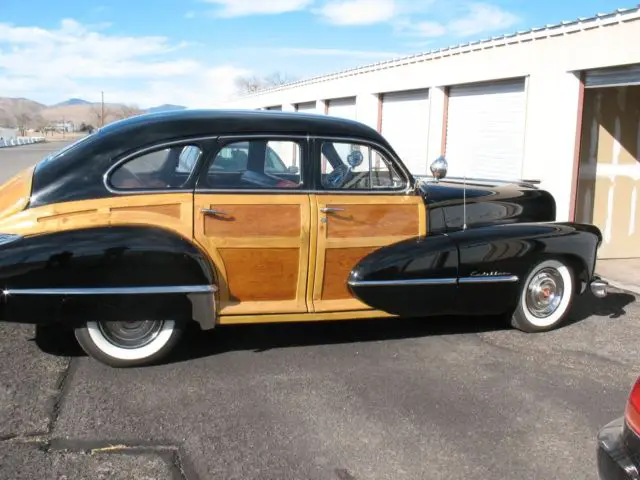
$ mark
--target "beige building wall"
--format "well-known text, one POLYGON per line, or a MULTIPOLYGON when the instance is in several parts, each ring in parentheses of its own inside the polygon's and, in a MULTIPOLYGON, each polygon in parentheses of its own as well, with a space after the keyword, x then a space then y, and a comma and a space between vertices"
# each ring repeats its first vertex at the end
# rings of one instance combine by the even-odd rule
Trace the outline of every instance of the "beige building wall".
POLYGON ((587 89, 585 93, 580 158, 579 182, 577 196, 576 221, 596 224, 603 232, 603 243, 599 252, 599 258, 623 258, 640 257, 640 163, 640 86, 587 89))

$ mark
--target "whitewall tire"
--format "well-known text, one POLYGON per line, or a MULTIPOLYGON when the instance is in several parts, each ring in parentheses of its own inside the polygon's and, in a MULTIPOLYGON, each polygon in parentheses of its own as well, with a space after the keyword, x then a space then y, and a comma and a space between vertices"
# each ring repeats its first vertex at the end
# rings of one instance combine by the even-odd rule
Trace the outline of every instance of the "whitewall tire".
POLYGON ((80 345, 87 354, 101 362, 114 367, 125 367, 147 365, 155 362, 165 357, 174 347, 180 339, 182 332, 182 327, 180 323, 173 320, 143 320, 141 321, 87 321, 82 327, 75 329, 75 335, 80 345))
POLYGON ((561 260, 549 259, 541 262, 534 267, 524 281, 517 307, 511 319, 512 326, 526 332, 540 332, 554 329, 561 325, 566 318, 572 304, 575 291, 575 284, 573 272, 569 264, 561 260))

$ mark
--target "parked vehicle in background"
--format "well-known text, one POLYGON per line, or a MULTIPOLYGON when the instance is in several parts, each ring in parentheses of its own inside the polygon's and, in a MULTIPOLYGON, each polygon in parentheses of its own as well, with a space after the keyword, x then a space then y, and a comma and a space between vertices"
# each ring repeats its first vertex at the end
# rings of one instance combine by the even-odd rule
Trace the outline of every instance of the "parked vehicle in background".
POLYGON ((600 480, 640 480, 640 378, 638 378, 630 392, 624 411, 624 415, 614 420, 602 428, 598 434, 597 463, 600 480))
POLYGON ((187 322, 195 322, 202 330, 232 324, 407 316, 508 314, 512 326, 527 332, 545 331, 562 325, 575 297, 590 289, 598 296, 606 296, 606 284, 595 276, 596 253, 603 237, 596 226, 556 221, 553 196, 530 183, 451 179, 445 182, 447 162, 443 157, 432 163, 433 180, 416 179, 381 134, 358 122, 321 115, 257 111, 184 111, 139 115, 109 125, 50 156, 0 187, 0 315, 5 321, 52 324, 74 329, 77 340, 88 354, 111 366, 147 365, 164 357, 176 345, 187 322))

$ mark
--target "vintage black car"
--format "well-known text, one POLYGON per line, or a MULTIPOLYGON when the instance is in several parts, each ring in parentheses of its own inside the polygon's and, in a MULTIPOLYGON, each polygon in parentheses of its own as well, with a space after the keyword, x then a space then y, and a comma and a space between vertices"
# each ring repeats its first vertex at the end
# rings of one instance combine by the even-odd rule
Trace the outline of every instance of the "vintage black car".
POLYGON ((595 226, 555 221, 555 201, 549 193, 525 182, 443 181, 448 163, 442 157, 432 164, 433 179, 415 178, 380 133, 358 122, 321 115, 260 111, 186 111, 143 115, 115 122, 47 157, 0 187, 0 261, 1 315, 5 321, 44 324, 74 329, 76 338, 88 354, 111 366, 143 365, 159 360, 175 346, 189 321, 204 329, 230 324, 408 316, 508 314, 512 326, 527 332, 544 331, 561 325, 575 297, 589 288, 599 296, 606 295, 606 284, 593 274, 602 234, 595 226))

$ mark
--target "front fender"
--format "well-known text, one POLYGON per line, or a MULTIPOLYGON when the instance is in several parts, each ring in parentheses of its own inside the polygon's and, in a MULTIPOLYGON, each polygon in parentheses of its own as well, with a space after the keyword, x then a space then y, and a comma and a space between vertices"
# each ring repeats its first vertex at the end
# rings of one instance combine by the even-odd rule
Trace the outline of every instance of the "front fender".
POLYGON ((496 271, 509 275, 518 275, 522 280, 533 266, 544 258, 563 257, 571 261, 580 280, 588 281, 594 274, 597 250, 602 240, 602 235, 598 228, 592 225, 566 222, 562 223, 526 223, 477 228, 448 233, 458 247, 460 256, 460 277, 468 277, 496 271))
MULTIPOLYGON (((29 307, 47 305, 50 314, 60 311, 59 301, 82 298, 81 305, 95 304, 100 298, 127 297, 140 306, 146 302, 135 301, 139 295, 147 294, 158 300, 172 294, 191 297, 194 312, 204 310, 193 301, 196 293, 213 298, 215 272, 207 257, 190 241, 168 230, 146 226, 109 226, 65 231, 28 236, 0 246, 0 281, 4 294, 8 320, 40 322, 35 317, 42 319, 43 311, 29 307)), ((200 325, 212 323, 210 318, 200 325)))
POLYGON ((460 306, 460 313, 471 314, 479 312, 485 314, 500 314, 514 309, 519 299, 523 283, 534 266, 545 259, 563 259, 572 267, 577 285, 577 290, 581 293, 594 275, 597 249, 602 239, 601 233, 596 226, 571 223, 522 223, 469 229, 448 234, 457 245, 459 253, 459 286, 457 299, 460 306))
POLYGON ((520 223, 481 227, 411 239, 378 249, 364 258, 353 268, 347 281, 353 295, 371 307, 395 314, 416 316, 441 314, 484 315, 504 313, 514 308, 520 296, 522 283, 535 265, 545 259, 563 258, 571 265, 582 291, 594 274, 597 249, 603 237, 596 226, 571 223, 520 223))

